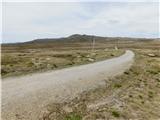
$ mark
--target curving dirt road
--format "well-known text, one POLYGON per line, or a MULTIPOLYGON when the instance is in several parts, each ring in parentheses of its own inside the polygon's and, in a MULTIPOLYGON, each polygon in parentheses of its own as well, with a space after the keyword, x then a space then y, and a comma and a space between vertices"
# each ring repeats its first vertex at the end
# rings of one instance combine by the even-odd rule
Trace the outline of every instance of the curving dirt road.
POLYGON ((47 72, 43 73, 39 73, 18 77, 6 78, 2 80, 2 119, 5 120, 36 120, 40 117, 41 113, 45 111, 45 106, 49 104, 49 103, 66 101, 72 99, 77 96, 81 93, 90 89, 93 89, 97 87, 105 85, 104 79, 115 76, 119 74, 121 74, 127 69, 130 67, 133 61, 134 53, 131 51, 127 50, 125 54, 119 57, 91 64, 84 65, 68 68, 67 68, 60 70, 47 72))

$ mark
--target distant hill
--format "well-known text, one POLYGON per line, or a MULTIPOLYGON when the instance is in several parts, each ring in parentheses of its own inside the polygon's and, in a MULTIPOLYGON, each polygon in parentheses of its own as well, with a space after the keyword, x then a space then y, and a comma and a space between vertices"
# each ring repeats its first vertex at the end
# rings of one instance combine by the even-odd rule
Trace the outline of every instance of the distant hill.
POLYGON ((75 43, 82 42, 90 42, 94 39, 93 38, 97 41, 95 42, 107 42, 122 41, 131 41, 135 42, 136 40, 141 41, 151 41, 156 39, 137 38, 133 38, 123 37, 104 37, 89 35, 74 34, 72 35, 67 37, 59 38, 47 38, 35 39, 30 41, 18 43, 6 43, 1 45, 6 45, 13 44, 11 45, 18 44, 32 44, 32 43, 36 44, 37 42, 37 44, 44 43, 42 44, 49 43, 62 43, 60 42, 70 43, 77 42, 75 43))
POLYGON ((27 42, 24 43, 37 43, 52 42, 87 42, 92 41, 93 37, 95 40, 99 40, 96 42, 104 42, 116 40, 130 41, 135 40, 141 40, 139 41, 148 40, 154 40, 152 39, 140 38, 136 38, 120 37, 102 37, 98 36, 86 35, 75 34, 68 37, 62 38, 49 38, 37 39, 27 42))
POLYGON ((106 39, 106 37, 101 37, 97 36, 85 35, 75 34, 68 37, 62 38, 49 38, 37 39, 30 41, 24 43, 43 43, 48 42, 46 43, 51 42, 88 42, 92 41, 93 38, 100 41, 105 41, 106 39))
POLYGON ((138 41, 149 40, 147 41, 151 40, 155 40, 153 39, 140 38, 136 38, 120 37, 104 37, 89 35, 82 35, 78 34, 74 34, 68 37, 62 38, 49 38, 37 39, 27 42, 24 43, 43 43, 47 42, 45 43, 52 42, 89 42, 93 40, 93 37, 96 41, 97 39, 97 42, 103 42, 118 41, 116 40, 123 41, 131 41, 140 40, 138 41))
POLYGON ((97 49, 108 48, 113 48, 116 46, 118 46, 120 48, 140 48, 144 47, 144 43, 146 44, 145 48, 150 48, 150 46, 157 46, 157 48, 159 48, 159 44, 160 42, 155 39, 137 38, 119 37, 104 37, 89 35, 85 35, 75 34, 70 36, 62 38, 48 38, 36 39, 31 41, 20 43, 12 43, 2 44, 2 51, 6 50, 10 50, 17 49, 15 50, 33 49, 49 49, 47 48, 54 49, 61 49, 61 50, 65 49, 69 50, 70 49, 90 49, 92 45, 92 40, 95 39, 96 43, 95 42, 95 46, 97 49))

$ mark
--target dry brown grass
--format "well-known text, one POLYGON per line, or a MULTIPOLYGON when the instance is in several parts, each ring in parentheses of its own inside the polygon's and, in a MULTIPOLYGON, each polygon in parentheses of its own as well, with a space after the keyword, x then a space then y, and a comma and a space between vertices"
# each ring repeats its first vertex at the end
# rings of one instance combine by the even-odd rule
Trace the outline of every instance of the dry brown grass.
POLYGON ((71 42, 57 42, 57 41, 49 43, 45 42, 46 43, 32 43, 16 44, 2 45, 2 67, 1 71, 2 77, 3 77, 26 74, 36 72, 44 71, 49 70, 53 70, 71 66, 89 63, 88 58, 92 58, 96 59, 94 61, 104 60, 105 59, 121 55, 123 52, 122 48, 123 49, 141 49, 143 46, 143 49, 158 49, 160 45, 160 42, 155 40, 140 41, 136 40, 125 40, 118 38, 111 38, 114 40, 100 41, 96 41, 95 49, 96 51, 96 55, 91 54, 90 55, 92 46, 91 45, 91 41, 84 41, 80 42, 76 40, 77 41, 71 42), (115 51, 113 49, 116 44, 121 50, 115 51), (104 51, 107 47, 108 50, 104 51))
POLYGON ((2 77, 6 77, 9 76, 26 74, 36 72, 40 72, 50 70, 54 70, 77 65, 86 64, 92 62, 91 60, 93 59, 93 62, 102 60, 117 56, 121 55, 123 52, 123 50, 113 50, 115 49, 106 50, 102 49, 96 50, 93 52, 90 50, 82 50, 84 49, 78 50, 55 50, 45 49, 43 50, 39 49, 35 49, 29 50, 31 49, 25 49, 27 50, 19 51, 18 50, 13 52, 12 50, 7 52, 2 52, 2 70, 1 68, 2 77))
POLYGON ((71 101, 67 103, 63 103, 59 104, 55 103, 49 104, 47 113, 43 115, 42 119, 45 120, 86 120, 95 120, 100 119, 104 120, 109 119, 119 120, 120 119, 125 120, 129 119, 146 120, 156 120, 160 118, 160 56, 160 41, 119 41, 117 46, 123 50, 118 51, 112 50, 117 42, 118 41, 109 41, 105 43, 96 43, 96 49, 95 54, 89 54, 91 53, 90 49, 91 47, 89 43, 72 43, 61 44, 63 43, 47 44, 24 45, 18 46, 14 45, 6 46, 2 46, 2 73, 3 77, 10 76, 38 71, 53 70, 71 66, 89 63, 88 58, 93 58, 97 61, 113 57, 122 54, 125 49, 130 49, 134 51, 136 55, 135 62, 131 68, 122 75, 115 78, 106 79, 106 86, 102 88, 98 88, 91 91, 85 92, 78 97, 71 101), (156 56, 152 57, 148 54, 153 54, 156 56), (106 47, 109 49, 105 51, 106 47))
MULTIPOLYGON (((135 54, 136 52, 135 62, 131 68, 131 69, 127 71, 122 75, 115 78, 111 78, 109 81, 106 77, 106 87, 102 88, 98 88, 94 90, 84 93, 79 97, 67 103, 58 104, 60 109, 57 112, 52 106, 53 104, 48 105, 48 108, 53 108, 48 110, 50 114, 43 115, 46 117, 46 120, 52 120, 56 117, 52 114, 53 110, 54 114, 58 114, 62 118, 57 117, 57 120, 64 119, 70 114, 74 114, 78 115, 84 119, 82 120, 93 120, 100 119, 104 120, 109 119, 119 120, 120 119, 124 120, 128 119, 149 120, 155 120, 160 118, 160 90, 160 50, 142 49, 134 49, 135 54), (149 57, 149 53, 155 54, 155 57, 149 57), (63 108, 68 108, 66 109, 63 108)), ((68 119, 71 120, 73 119, 68 119)))

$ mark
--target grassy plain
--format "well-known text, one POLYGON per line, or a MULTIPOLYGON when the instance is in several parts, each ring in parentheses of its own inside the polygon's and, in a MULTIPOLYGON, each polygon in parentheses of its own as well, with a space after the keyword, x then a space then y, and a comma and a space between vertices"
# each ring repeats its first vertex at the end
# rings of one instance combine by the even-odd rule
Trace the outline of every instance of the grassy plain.
POLYGON ((25 74, 49 70, 53 70, 71 66, 89 63, 110 58, 121 55, 125 51, 123 50, 129 49, 135 52, 135 59, 134 63, 131 68, 122 75, 110 79, 106 78, 106 86, 102 88, 98 88, 94 90, 84 92, 80 96, 76 98, 71 101, 64 103, 52 103, 47 106, 48 110, 41 119, 46 120, 129 120, 127 119, 136 120, 156 120, 160 119, 160 53, 160 41, 156 40, 127 40, 119 39, 110 41, 96 43, 95 52, 91 51, 91 46, 90 42, 79 42, 65 43, 65 42, 50 44, 38 44, 34 43, 30 44, 12 45, 2 45, 2 76, 4 77, 25 74), (114 45, 118 46, 119 50, 114 50, 114 45))
POLYGON ((136 120, 158 120, 160 117, 159 112, 160 114, 160 50, 156 47, 160 42, 158 41, 154 48, 153 44, 147 44, 148 47, 146 49, 146 42, 139 48, 132 46, 130 49, 134 51, 136 56, 135 57, 135 61, 132 67, 122 75, 118 76, 115 78, 106 79, 106 87, 100 88, 82 93, 82 95, 69 102, 59 104, 53 103, 48 105, 48 113, 43 115, 43 119, 48 120, 92 120, 129 120, 127 119, 136 120))
POLYGON ((2 67, 1 72, 3 77, 11 76, 20 75, 37 72, 40 72, 50 70, 54 70, 77 65, 92 63, 93 62, 102 60, 114 57, 119 56, 125 52, 123 50, 105 49, 107 50, 102 49, 96 50, 95 51, 79 49, 80 50, 65 50, 37 49, 27 50, 29 49, 22 51, 15 50, 17 51, 12 52, 12 50, 11 50, 7 52, 2 52, 2 67))
POLYGON ((19 75, 50 70, 53 70, 71 66, 84 64, 93 62, 110 58, 121 55, 124 51, 126 49, 132 49, 132 48, 136 49, 140 48, 147 49, 151 49, 153 48, 158 49, 160 43, 154 40, 141 40, 139 41, 135 39, 119 38, 112 38, 94 37, 97 39, 96 42, 94 51, 92 51, 92 45, 91 36, 83 35, 74 35, 72 36, 67 38, 63 38, 58 40, 50 40, 46 39, 38 40, 33 41, 24 43, 8 44, 2 44, 1 49, 2 47, 1 56, 1 71, 2 77, 5 77, 19 75), (115 50, 114 48, 116 45, 119 49, 120 50, 115 50))

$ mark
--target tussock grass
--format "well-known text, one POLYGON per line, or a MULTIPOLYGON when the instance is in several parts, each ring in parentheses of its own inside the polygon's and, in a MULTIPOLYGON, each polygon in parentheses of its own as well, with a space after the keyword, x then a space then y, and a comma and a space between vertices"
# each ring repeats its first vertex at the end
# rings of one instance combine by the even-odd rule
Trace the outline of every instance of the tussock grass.
MULTIPOLYGON (((150 53, 159 54, 159 50, 151 50, 150 48, 147 53, 145 50, 135 49, 134 48, 134 52, 136 53, 135 61, 132 67, 122 75, 118 76, 115 78, 109 79, 109 81, 106 77, 106 87, 100 88, 86 92, 85 92, 79 97, 67 103, 61 104, 60 107, 62 110, 63 106, 69 105, 71 109, 73 109, 73 113, 80 114, 83 120, 87 120, 108 119, 112 119, 116 120, 123 119, 121 120, 130 119, 143 119, 148 120, 155 119, 159 119, 160 117, 159 113, 160 113, 160 79, 160 73, 158 72, 150 72, 150 70, 155 71, 159 71, 160 69, 160 59, 158 56, 154 57, 150 57, 146 54, 150 53), (95 107, 91 109, 87 106, 91 105, 96 105, 100 103, 104 103, 102 105, 95 107), (77 109, 79 108, 84 108, 82 109, 77 109)), ((65 118, 66 114, 69 115, 71 114, 67 112, 65 112, 60 115, 65 118)), ((49 111, 49 113, 51 112, 53 111, 49 111)), ((53 119, 49 119, 47 120, 51 120, 53 119)))
POLYGON ((2 77, 12 76, 19 75, 27 74, 31 73, 44 71, 51 70, 61 69, 67 67, 85 64, 92 62, 88 60, 92 58, 93 62, 94 62, 110 58, 117 56, 119 56, 125 52, 122 50, 110 50, 104 51, 104 49, 99 50, 95 50, 94 53, 89 50, 69 50, 56 50, 58 51, 48 49, 42 50, 38 48, 31 51, 31 50, 26 49, 26 51, 19 51, 13 52, 12 50, 7 52, 2 52, 2 67, 1 69, 2 77), (112 53, 114 56, 109 55, 112 53))

